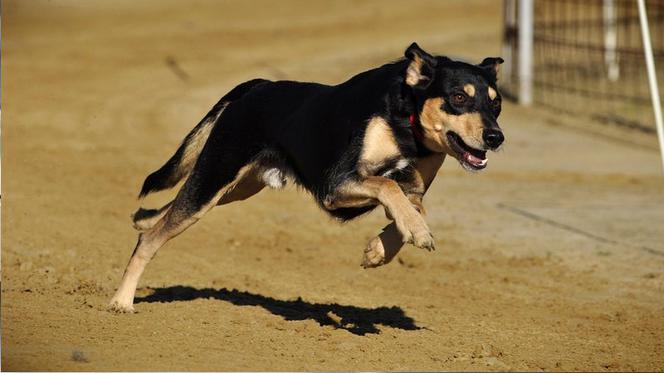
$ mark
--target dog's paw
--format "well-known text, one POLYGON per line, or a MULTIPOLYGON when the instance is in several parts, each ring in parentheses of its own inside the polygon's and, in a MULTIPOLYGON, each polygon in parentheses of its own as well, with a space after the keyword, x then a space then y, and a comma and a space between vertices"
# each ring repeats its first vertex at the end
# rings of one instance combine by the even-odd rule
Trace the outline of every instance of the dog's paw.
POLYGON ((108 311, 115 313, 134 313, 136 312, 132 303, 126 304, 119 301, 112 300, 107 307, 108 311))
POLYGON ((367 246, 364 251, 364 255, 363 260, 361 266, 366 269, 367 268, 373 268, 378 267, 385 264, 385 250, 382 242, 379 237, 374 237, 367 246))
POLYGON ((417 215, 417 217, 411 219, 404 229, 400 229, 404 243, 410 243, 417 247, 431 251, 435 250, 435 246, 433 237, 425 221, 421 216, 417 215))
POLYGON ((412 244, 417 247, 424 249, 428 251, 435 251, 435 244, 433 236, 429 230, 424 230, 426 231, 421 231, 417 233, 413 233, 413 240, 412 244))

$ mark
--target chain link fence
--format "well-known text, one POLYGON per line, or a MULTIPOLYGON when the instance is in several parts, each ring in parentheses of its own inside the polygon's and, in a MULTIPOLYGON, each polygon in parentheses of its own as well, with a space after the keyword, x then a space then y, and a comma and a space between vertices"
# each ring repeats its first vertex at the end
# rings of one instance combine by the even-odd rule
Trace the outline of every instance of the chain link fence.
MULTIPOLYGON (((534 103, 554 110, 648 133, 656 134, 654 118, 648 85, 637 3, 633 0, 536 0, 534 4, 533 25, 533 99, 534 103)), ((664 90, 664 0, 647 0, 647 11, 660 91, 664 90)), ((505 14, 505 53, 512 56, 518 56, 518 25, 510 20, 516 20, 519 10, 518 3, 506 1, 505 14)), ((519 80, 517 58, 509 58, 503 78, 502 89, 509 96, 518 97, 519 80)))

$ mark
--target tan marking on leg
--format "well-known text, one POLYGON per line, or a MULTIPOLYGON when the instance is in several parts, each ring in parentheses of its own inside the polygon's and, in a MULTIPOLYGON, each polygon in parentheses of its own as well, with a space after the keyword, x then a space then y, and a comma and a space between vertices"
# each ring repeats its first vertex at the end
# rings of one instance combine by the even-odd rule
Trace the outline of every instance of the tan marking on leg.
POLYGON ((244 200, 258 193, 265 187, 265 183, 260 178, 262 173, 259 167, 252 167, 243 175, 238 178, 237 177, 236 186, 221 196, 217 204, 218 205, 222 205, 237 201, 244 200))
POLYGON ((252 163, 240 169, 233 181, 221 188, 210 201, 193 214, 183 218, 179 211, 169 208, 166 214, 149 230, 139 235, 138 243, 126 268, 120 285, 110 302, 109 309, 120 312, 134 312, 133 302, 137 285, 144 269, 159 249, 167 242, 181 233, 197 221, 208 211, 217 204, 222 197, 232 192, 249 172, 255 167, 252 163))
MULTIPOLYGON (((223 196, 234 192, 239 183, 245 179, 245 178, 249 179, 252 172, 255 169, 256 165, 252 163, 244 166, 240 169, 233 180, 218 191, 208 204, 204 206, 193 216, 200 220, 202 216, 219 202, 223 196)), ((243 191, 237 191, 237 195, 243 195, 243 191)))
POLYGON ((426 216, 426 212, 424 208, 422 198, 423 200, 423 195, 421 194, 408 194, 407 197, 411 203, 411 204, 422 216, 426 216))
POLYGON ((491 100, 493 100, 497 97, 497 93, 496 90, 491 87, 488 87, 488 95, 491 100))
POLYGON ((341 208, 361 207, 374 206, 378 204, 378 200, 374 197, 362 196, 355 196, 351 195, 353 189, 349 188, 340 194, 344 197, 340 198, 329 199, 324 202, 324 207, 329 210, 333 210, 341 208))
POLYGON ((465 85, 464 85, 463 89, 466 93, 468 96, 473 97, 475 96, 476 90, 473 84, 467 84, 465 85))
POLYGON ((363 145, 358 170, 362 176, 369 176, 387 160, 396 157, 400 155, 400 151, 389 124, 382 117, 373 117, 368 124, 363 141, 363 145))

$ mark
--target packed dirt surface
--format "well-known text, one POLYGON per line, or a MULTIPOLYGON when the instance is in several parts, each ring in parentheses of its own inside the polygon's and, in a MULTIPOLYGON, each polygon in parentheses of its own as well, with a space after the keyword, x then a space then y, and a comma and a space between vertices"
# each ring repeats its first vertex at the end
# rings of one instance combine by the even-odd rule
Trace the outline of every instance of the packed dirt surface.
MULTIPOLYGON (((359 72, 394 59, 414 40, 427 50, 477 61, 500 54, 501 10, 499 1, 337 1, 223 2, 219 1, 95 2, 83 1, 2 1, 2 117, 2 370, 664 370, 664 181, 655 144, 602 133, 602 128, 575 124, 547 113, 506 104, 500 121, 508 138, 503 151, 489 156, 488 169, 470 175, 449 158, 426 196, 427 220, 437 241, 437 251, 427 252, 408 245, 390 265, 368 271, 360 267, 363 249, 387 222, 381 210, 341 226, 318 209, 310 196, 296 189, 263 192, 250 200, 214 209, 204 219, 164 247, 148 267, 140 283, 135 314, 115 314, 106 310, 136 241, 128 215, 139 206, 136 196, 145 175, 159 167, 216 100, 238 83, 256 77, 338 83, 359 72)), ((159 206, 175 195, 172 190, 149 198, 146 206, 159 206)))

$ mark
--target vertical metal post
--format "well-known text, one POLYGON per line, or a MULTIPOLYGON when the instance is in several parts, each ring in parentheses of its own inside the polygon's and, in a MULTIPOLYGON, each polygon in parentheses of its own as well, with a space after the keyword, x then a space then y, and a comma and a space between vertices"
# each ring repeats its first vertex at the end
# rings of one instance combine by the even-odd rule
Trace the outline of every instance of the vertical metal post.
POLYGON ((522 105, 530 105, 533 101, 533 20, 534 8, 533 0, 519 0, 518 18, 519 42, 518 60, 519 90, 519 103, 522 105))
POLYGON ((645 4, 645 0, 638 0, 638 5, 641 30, 645 57, 652 102, 654 112, 661 155, 663 169, 664 167, 664 129, 659 92, 657 83, 657 79, 651 42, 648 22, 645 4))

